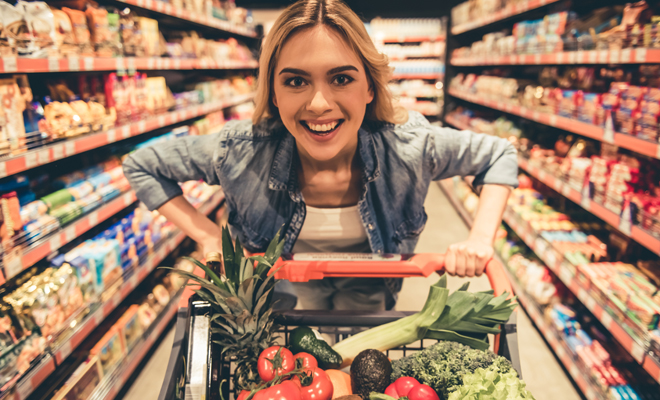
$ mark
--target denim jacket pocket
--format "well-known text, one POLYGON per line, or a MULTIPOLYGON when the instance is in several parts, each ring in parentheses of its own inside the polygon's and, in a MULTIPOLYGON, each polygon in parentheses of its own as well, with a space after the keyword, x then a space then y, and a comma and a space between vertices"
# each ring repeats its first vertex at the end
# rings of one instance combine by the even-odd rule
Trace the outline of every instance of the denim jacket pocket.
POLYGON ((397 243, 401 243, 405 240, 410 239, 414 239, 418 237, 424 229, 428 218, 426 212, 422 210, 422 212, 406 220, 400 224, 396 231, 394 235, 394 241, 397 243))

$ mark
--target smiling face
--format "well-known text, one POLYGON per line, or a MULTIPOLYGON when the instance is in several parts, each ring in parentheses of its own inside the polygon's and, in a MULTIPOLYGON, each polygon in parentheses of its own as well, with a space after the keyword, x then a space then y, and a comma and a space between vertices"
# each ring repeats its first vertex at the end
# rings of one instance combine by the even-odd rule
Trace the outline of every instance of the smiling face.
POLYGON ((343 156, 352 157, 357 148, 357 133, 364 119, 366 107, 374 98, 362 62, 339 33, 322 25, 295 33, 284 44, 274 71, 273 82, 273 103, 278 109, 283 123, 296 140, 299 153, 301 157, 320 162, 328 162, 343 156))

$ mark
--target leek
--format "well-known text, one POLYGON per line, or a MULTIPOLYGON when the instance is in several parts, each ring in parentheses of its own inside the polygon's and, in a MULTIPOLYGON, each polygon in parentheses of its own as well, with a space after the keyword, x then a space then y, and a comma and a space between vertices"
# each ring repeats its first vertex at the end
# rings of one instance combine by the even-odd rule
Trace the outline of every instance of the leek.
POLYGON ((508 293, 495 297, 491 291, 473 293, 467 292, 468 282, 455 292, 450 294, 447 288, 447 278, 444 274, 437 283, 431 286, 428 297, 421 311, 410 316, 356 334, 334 345, 333 349, 341 355, 344 361, 342 367, 350 365, 357 354, 366 349, 388 350, 413 343, 424 338, 455 341, 477 349, 484 350, 488 348, 487 335, 500 333, 499 325, 506 322, 517 305, 513 299, 507 299, 508 293))

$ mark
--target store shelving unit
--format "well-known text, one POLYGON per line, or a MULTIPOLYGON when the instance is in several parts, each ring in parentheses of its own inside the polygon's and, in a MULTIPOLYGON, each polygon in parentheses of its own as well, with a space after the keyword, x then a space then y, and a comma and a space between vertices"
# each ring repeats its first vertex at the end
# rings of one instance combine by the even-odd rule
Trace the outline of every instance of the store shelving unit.
POLYGON ((154 130, 172 125, 250 101, 254 98, 254 94, 247 94, 226 100, 189 107, 184 109, 167 112, 133 123, 113 128, 103 131, 89 134, 66 140, 25 152, 21 154, 0 159, 0 178, 15 174, 68 157, 88 151, 125 139, 143 134, 154 130))
POLYGON ((560 129, 603 142, 613 144, 647 156, 660 159, 660 143, 645 140, 629 135, 608 130, 602 127, 587 123, 577 120, 564 117, 532 110, 524 107, 499 100, 481 97, 473 94, 461 92, 454 89, 449 89, 448 93, 452 96, 459 99, 514 115, 560 129))
POLYGON ((34 59, 11 57, 0 58, 0 73, 28 73, 61 72, 123 71, 170 70, 217 69, 237 70, 244 69, 255 69, 258 65, 257 61, 240 62, 242 61, 228 60, 221 61, 210 59, 172 58, 158 57, 118 57, 114 58, 88 57, 81 57, 75 56, 67 58, 50 58, 34 59))
POLYGON ((558 52, 546 54, 495 55, 490 55, 478 57, 474 57, 452 58, 452 64, 456 66, 495 66, 518 65, 567 65, 571 64, 584 65, 631 64, 653 64, 660 63, 660 50, 656 49, 637 48, 635 49, 609 50, 594 50, 580 51, 558 52))
MULTIPOLYGON (((591 289, 587 285, 576 278, 575 268, 557 251, 525 222, 517 218, 511 209, 506 209, 504 216, 504 221, 526 244, 546 265, 575 295, 594 315, 612 335, 655 380, 660 384, 660 361, 647 354, 648 339, 638 336, 612 313, 607 312, 605 308, 590 294, 591 289)), ((599 217, 612 226, 618 227, 619 217, 602 206, 590 200, 583 202, 581 193, 562 181, 540 169, 532 167, 524 158, 519 158, 519 166, 527 172, 549 187, 554 189, 599 217)), ((633 226, 633 230, 628 233, 633 239, 657 253, 660 248, 660 241, 637 227, 633 226)), ((469 129, 464 124, 448 115, 448 122, 460 129, 469 129)), ((461 204, 453 196, 452 203, 461 215, 466 214, 461 204)), ((444 182, 443 191, 447 192, 452 189, 444 182)))
MULTIPOLYGON (((123 277, 124 281, 114 294, 96 307, 94 311, 90 312, 82 322, 69 332, 59 336, 49 350, 16 384, 15 392, 6 392, 0 399, 5 400, 24 400, 48 378, 86 338, 97 327, 115 310, 118 306, 186 237, 183 232, 176 230, 158 244, 157 249, 145 260, 123 277)), ((207 214, 217 208, 224 199, 224 193, 219 189, 213 196, 199 207, 200 211, 207 214)), ((174 306, 174 311, 170 310, 170 319, 177 310, 174 306)), ((144 352, 140 352, 139 360, 144 356, 144 352)), ((156 339, 152 337, 151 342, 156 339)))
MULTIPOLYGON (((545 322, 540 307, 536 303, 522 288, 517 280, 505 266, 505 271, 519 302, 525 310, 530 318, 535 324, 564 367, 569 373, 573 380, 584 394, 587 400, 606 400, 607 396, 589 379, 582 374, 575 358, 571 356, 571 352, 566 342, 560 333, 550 325, 545 322)), ((473 220, 471 216, 454 194, 452 179, 437 182, 452 205, 468 227, 471 228, 473 220)), ((498 260, 504 265, 507 265, 502 260, 498 260)))
POLYGON ((460 25, 452 26, 450 34, 457 35, 482 27, 486 26, 495 22, 503 20, 546 5, 560 1, 558 0, 526 0, 528 1, 505 7, 486 17, 482 18, 460 25))

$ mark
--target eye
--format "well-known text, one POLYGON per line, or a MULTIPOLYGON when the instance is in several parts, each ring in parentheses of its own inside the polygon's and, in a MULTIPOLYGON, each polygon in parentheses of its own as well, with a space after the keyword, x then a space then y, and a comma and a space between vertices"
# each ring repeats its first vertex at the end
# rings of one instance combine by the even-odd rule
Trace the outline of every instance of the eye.
POLYGON ((344 86, 352 82, 354 79, 347 75, 339 75, 334 78, 333 83, 334 83, 340 86, 344 86))
POLYGON ((306 83, 303 78, 299 77, 294 77, 286 79, 284 83, 286 86, 297 87, 301 87, 306 84, 306 83))

